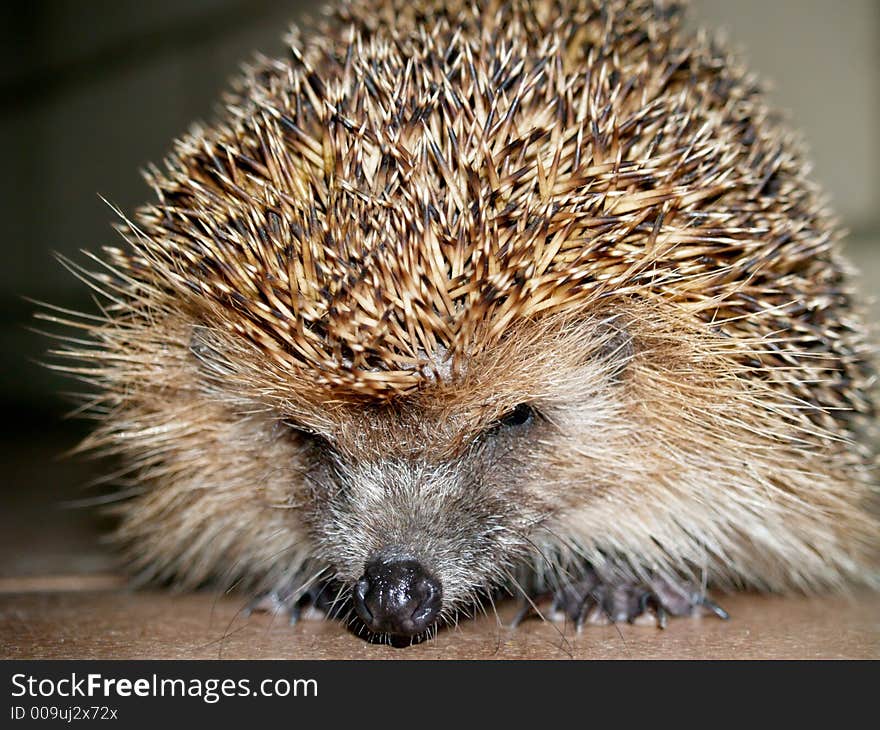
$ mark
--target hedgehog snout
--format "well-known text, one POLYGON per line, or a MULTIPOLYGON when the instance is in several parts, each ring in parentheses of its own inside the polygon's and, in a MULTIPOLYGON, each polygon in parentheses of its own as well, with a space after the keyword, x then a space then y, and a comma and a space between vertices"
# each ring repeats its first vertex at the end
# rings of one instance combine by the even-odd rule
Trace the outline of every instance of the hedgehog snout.
POLYGON ((442 606, 442 586, 439 580, 433 576, 416 560, 373 560, 366 565, 364 574, 355 584, 353 592, 355 611, 370 630, 378 633, 382 632, 400 636, 416 636, 432 626, 438 617, 442 606))

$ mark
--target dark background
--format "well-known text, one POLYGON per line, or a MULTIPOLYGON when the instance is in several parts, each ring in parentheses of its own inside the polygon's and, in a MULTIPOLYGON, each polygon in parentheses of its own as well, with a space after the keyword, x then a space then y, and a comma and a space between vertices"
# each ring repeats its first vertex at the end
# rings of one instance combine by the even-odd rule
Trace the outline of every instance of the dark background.
MULTIPOLYGON (((212 118, 220 94, 240 63, 257 50, 270 54, 281 52, 284 29, 312 2, 253 0, 37 0, 5 4, 0 11, 0 343, 0 390, 3 467, 0 478, 0 575, 104 569, 108 560, 95 538, 95 512, 57 506, 97 473, 95 465, 81 459, 59 460, 58 455, 75 443, 88 424, 62 419, 69 406, 59 393, 75 385, 33 363, 43 357, 49 341, 29 331, 34 307, 24 296, 75 309, 92 308, 87 290, 52 257, 53 250, 77 258, 80 249, 116 243, 112 212, 98 197, 99 193, 127 213, 151 196, 138 170, 162 159, 174 139, 194 121, 212 118)), ((694 0, 692 17, 709 25, 726 27, 734 44, 745 49, 751 67, 774 83, 773 99, 792 113, 793 123, 804 131, 816 161, 816 176, 832 194, 834 205, 852 232, 848 251, 866 274, 862 286, 872 295, 880 278, 880 141, 880 2, 876 0, 694 0)))

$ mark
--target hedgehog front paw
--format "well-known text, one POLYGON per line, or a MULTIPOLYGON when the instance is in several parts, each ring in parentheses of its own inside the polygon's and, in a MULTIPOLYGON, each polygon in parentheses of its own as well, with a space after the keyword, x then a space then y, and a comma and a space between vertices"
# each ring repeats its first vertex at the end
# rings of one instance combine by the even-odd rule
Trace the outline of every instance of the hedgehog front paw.
POLYGON ((644 583, 606 581, 591 571, 583 579, 565 586, 554 594, 552 613, 571 621, 579 632, 585 623, 595 624, 624 622, 633 623, 652 623, 661 628, 665 628, 669 616, 679 617, 711 613, 727 621, 729 614, 705 595, 704 591, 687 582, 676 582, 663 578, 654 578, 644 583))
POLYGON ((295 625, 302 617, 310 612, 318 613, 318 618, 335 618, 342 612, 344 602, 340 598, 341 592, 338 585, 332 582, 322 582, 313 585, 305 591, 283 586, 258 595, 250 602, 245 610, 246 616, 256 612, 265 612, 277 615, 286 615, 291 626, 295 625))
MULTIPOLYGON (((730 614, 706 596, 704 591, 687 582, 677 582, 664 578, 654 578, 647 582, 617 581, 603 579, 592 570, 588 570, 581 579, 565 585, 553 594, 550 618, 556 620, 569 620, 579 632, 585 623, 602 624, 623 622, 643 624, 651 623, 662 629, 666 627, 668 617, 691 616, 709 612, 726 621, 730 614)), ((529 616, 537 612, 534 602, 527 600, 513 622, 513 628, 529 616)))

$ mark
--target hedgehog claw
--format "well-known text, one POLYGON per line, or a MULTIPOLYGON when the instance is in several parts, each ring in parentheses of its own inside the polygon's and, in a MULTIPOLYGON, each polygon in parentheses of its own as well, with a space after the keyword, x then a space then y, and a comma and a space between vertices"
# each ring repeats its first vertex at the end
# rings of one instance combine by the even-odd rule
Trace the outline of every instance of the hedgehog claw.
POLYGON ((583 580, 569 584, 560 589, 554 596, 551 612, 556 613, 561 613, 568 619, 572 621, 579 632, 593 609, 602 603, 602 596, 595 591, 599 583, 594 576, 590 575, 583 580))
POLYGON ((286 587, 278 588, 259 595, 251 601, 244 611, 246 617, 251 615, 255 612, 267 612, 273 614, 287 614, 289 625, 296 626, 306 609, 312 609, 321 613, 327 618, 333 618, 341 614, 343 602, 336 599, 338 593, 330 582, 323 582, 314 585, 304 592, 297 590, 291 590, 286 587))
POLYGON ((578 632, 587 623, 616 623, 621 622, 636 623, 639 618, 653 614, 656 626, 661 629, 666 628, 669 617, 700 615, 703 608, 725 621, 730 616, 724 609, 688 584, 679 584, 660 577, 643 584, 631 582, 605 582, 591 570, 584 579, 565 586, 555 593, 553 601, 553 611, 572 623, 578 632))
POLYGON ((269 613, 274 614, 281 613, 286 609, 285 605, 278 592, 273 591, 260 594, 251 600, 243 610, 242 612, 245 618, 248 618, 255 613, 269 613))
POLYGON ((663 630, 666 628, 668 620, 668 615, 662 604, 657 603, 655 611, 657 619, 657 625, 659 629, 663 630))
POLYGON ((518 602, 518 608, 516 613, 509 623, 509 628, 513 629, 518 628, 521 623, 536 613, 533 603, 525 599, 523 599, 518 602))
POLYGON ((726 621, 730 619, 730 614, 719 605, 707 597, 703 596, 700 605, 708 609, 719 618, 726 621))

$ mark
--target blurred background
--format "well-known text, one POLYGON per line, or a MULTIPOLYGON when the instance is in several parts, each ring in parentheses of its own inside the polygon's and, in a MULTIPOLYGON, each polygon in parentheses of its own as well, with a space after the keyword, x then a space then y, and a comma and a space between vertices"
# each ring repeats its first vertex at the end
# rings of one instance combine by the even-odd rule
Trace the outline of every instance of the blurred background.
MULTIPOLYGON (((281 37, 288 23, 315 5, 307 0, 151 0, 35 0, 5 4, 0 11, 0 140, 3 147, 0 186, 0 386, 3 471, 0 484, 0 577, 105 570, 109 561, 98 542, 95 510, 73 510, 58 504, 72 496, 94 475, 95 465, 81 459, 59 461, 58 454, 74 445, 87 424, 61 418, 69 406, 59 394, 73 384, 34 364, 48 347, 47 340, 28 331, 33 307, 23 296, 75 309, 92 307, 86 290, 52 258, 51 251, 76 256, 77 250, 116 242, 112 214, 98 194, 127 212, 151 196, 138 172, 149 162, 162 160, 174 138, 196 120, 210 119, 230 76, 256 49, 270 55, 282 51, 281 37)), ((692 0, 694 22, 726 29, 729 39, 747 56, 751 68, 773 84, 773 101, 790 112, 794 125, 804 132, 815 162, 815 176, 832 196, 834 206, 851 232, 847 251, 863 272, 861 287, 872 296, 880 285, 880 1, 871 0, 692 0)))

